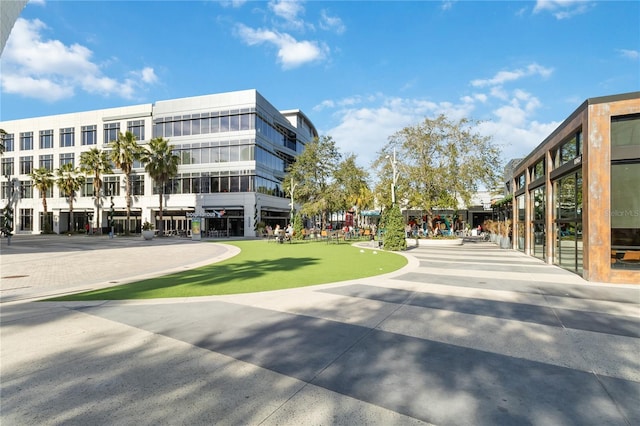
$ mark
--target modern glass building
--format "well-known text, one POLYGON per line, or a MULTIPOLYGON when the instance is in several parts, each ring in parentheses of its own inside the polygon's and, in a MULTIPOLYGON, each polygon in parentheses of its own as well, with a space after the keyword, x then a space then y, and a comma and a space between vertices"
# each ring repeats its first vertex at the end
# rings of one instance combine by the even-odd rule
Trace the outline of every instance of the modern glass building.
MULTIPOLYGON (((306 143, 318 136, 314 125, 301 110, 279 111, 254 89, 234 92, 163 101, 150 104, 0 122, 0 127, 8 133, 4 137, 5 152, 2 156, 1 200, 3 208, 14 191, 14 233, 41 233, 47 220, 56 233, 83 230, 86 224, 106 231, 110 204, 113 199, 116 232, 123 230, 126 222, 124 176, 119 170, 104 177, 103 193, 94 198, 92 178, 88 176, 73 205, 73 223, 69 224, 70 210, 67 198, 55 187, 47 194, 48 214, 44 216, 42 200, 29 175, 36 168, 45 167, 53 171, 67 162, 79 166, 81 153, 94 147, 109 151, 109 142, 117 138, 119 132, 131 131, 136 136, 140 145, 146 145, 151 138, 164 137, 173 145, 180 159, 178 174, 165 188, 163 207, 164 230, 183 234, 190 230, 192 217, 200 217, 202 232, 211 235, 254 236, 256 221, 283 225, 289 220, 290 208, 282 183, 286 168, 304 148, 306 143), (93 214, 98 207, 102 212, 98 215, 93 214)), ((141 164, 135 164, 131 184, 133 199, 130 229, 139 231, 143 221, 159 224, 159 192, 141 164)))
POLYGON ((513 226, 513 247, 550 264, 554 264, 579 274, 589 281, 640 284, 640 92, 588 99, 533 151, 513 169, 513 175, 506 185, 513 198, 512 220, 513 226))

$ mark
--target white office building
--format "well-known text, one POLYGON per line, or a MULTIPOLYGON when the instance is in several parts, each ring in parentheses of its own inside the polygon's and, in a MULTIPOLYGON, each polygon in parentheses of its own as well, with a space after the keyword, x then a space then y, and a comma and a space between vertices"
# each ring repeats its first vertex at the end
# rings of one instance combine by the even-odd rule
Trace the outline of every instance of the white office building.
MULTIPOLYGON (((36 168, 45 167, 53 171, 69 161, 78 167, 81 153, 94 147, 109 150, 109 142, 117 138, 118 132, 132 131, 142 146, 155 137, 167 138, 180 158, 178 173, 165 188, 163 218, 165 231, 182 234, 190 230, 192 217, 201 218, 202 235, 254 236, 256 221, 284 225, 289 218, 290 206, 282 182, 286 168, 303 149, 306 143, 318 136, 314 124, 299 110, 279 111, 255 90, 242 91, 163 101, 150 104, 0 122, 0 128, 5 129, 1 188, 2 208, 11 202, 14 208, 14 234, 42 232, 46 219, 56 233, 82 231, 88 222, 96 230, 108 231, 108 215, 113 201, 115 232, 123 231, 126 220, 125 179, 120 171, 104 176, 103 190, 99 201, 94 197, 92 180, 90 175, 73 203, 73 220, 71 224, 69 203, 55 185, 47 196, 48 214, 45 219, 42 200, 29 175, 36 168)), ((141 164, 135 164, 131 183, 132 203, 130 229, 138 231, 145 220, 159 225, 159 198, 157 189, 141 164)))

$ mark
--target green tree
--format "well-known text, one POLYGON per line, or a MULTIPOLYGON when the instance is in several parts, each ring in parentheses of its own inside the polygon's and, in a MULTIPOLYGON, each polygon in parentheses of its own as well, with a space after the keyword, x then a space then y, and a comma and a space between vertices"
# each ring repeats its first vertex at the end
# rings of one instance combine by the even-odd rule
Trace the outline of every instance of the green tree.
POLYGON ((306 145, 305 149, 288 168, 283 184, 285 189, 292 188, 292 182, 295 189, 295 196, 298 203, 302 204, 301 213, 311 216, 320 214, 322 219, 322 229, 326 228, 327 215, 332 212, 337 211, 342 204, 339 195, 335 193, 333 184, 335 180, 335 172, 342 157, 336 146, 335 141, 329 136, 324 136, 316 139, 306 145))
POLYGON ((459 199, 468 206, 472 196, 482 185, 487 188, 494 188, 499 180, 502 167, 500 159, 500 150, 492 141, 490 137, 481 136, 477 130, 478 122, 464 118, 454 121, 441 115, 435 119, 426 118, 422 123, 402 129, 391 136, 389 142, 381 152, 375 164, 382 178, 377 187, 376 192, 386 197, 390 187, 392 171, 389 158, 396 150, 397 168, 396 200, 405 207, 418 208, 430 212, 432 208, 450 208, 456 210, 459 206, 459 199))
POLYGON ((384 249, 394 251, 405 250, 407 246, 404 228, 404 220, 398 204, 394 204, 390 209, 385 210, 382 221, 382 225, 384 228, 384 249))
POLYGON ((334 173, 334 190, 341 198, 337 201, 341 204, 340 209, 348 211, 355 207, 356 212, 355 216, 357 217, 357 212, 370 206, 373 205, 373 197, 367 181, 369 177, 368 172, 363 168, 357 165, 355 155, 350 153, 344 160, 340 162, 334 173))
POLYGON ((155 183, 158 191, 159 199, 159 216, 160 220, 158 225, 159 235, 163 235, 163 202, 166 185, 172 177, 177 175, 180 157, 174 151, 174 146, 169 144, 169 141, 161 137, 150 139, 149 145, 142 155, 141 160, 145 165, 145 169, 155 183))
POLYGON ((126 217, 125 230, 125 234, 130 234, 130 220, 132 199, 131 198, 131 175, 133 167, 135 161, 140 159, 142 152, 142 147, 137 143, 136 136, 128 130, 125 134, 119 132, 118 139, 110 142, 111 154, 111 159, 117 168, 121 170, 125 177, 126 217))
POLYGON ((80 157, 80 168, 82 172, 93 177, 93 194, 96 205, 96 222, 99 228, 101 226, 100 214, 102 203, 101 192, 103 184, 102 176, 106 174, 112 174, 113 172, 111 162, 106 152, 94 147, 87 151, 83 152, 80 157))
POLYGON ((44 214, 44 232, 47 233, 52 231, 48 219, 47 196, 48 190, 54 186, 54 177, 52 172, 48 169, 44 167, 37 168, 29 175, 33 180, 33 186, 40 192, 44 214))
POLYGON ((56 183, 62 194, 67 198, 69 205, 69 215, 68 230, 70 233, 73 229, 73 203, 76 195, 84 183, 85 179, 78 168, 74 167, 72 163, 66 163, 57 169, 57 178, 56 183))

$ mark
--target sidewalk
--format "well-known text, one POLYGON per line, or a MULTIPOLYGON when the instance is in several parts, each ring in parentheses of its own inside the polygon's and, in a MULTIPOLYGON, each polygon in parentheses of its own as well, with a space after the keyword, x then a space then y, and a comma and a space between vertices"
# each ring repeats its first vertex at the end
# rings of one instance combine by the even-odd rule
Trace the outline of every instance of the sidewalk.
MULTIPOLYGON (((514 251, 498 249, 489 243, 475 243, 456 248, 416 248, 406 252, 410 265, 393 274, 332 284, 261 293, 187 299, 96 302, 6 302, 1 305, 2 405, 0 423, 13 425, 94 424, 349 425, 369 424, 504 425, 640 425, 640 287, 590 284, 575 275, 514 251)), ((132 241, 120 249, 130 258, 146 260, 130 263, 129 269, 154 261, 147 247, 132 241)), ((163 245, 161 250, 174 250, 188 260, 214 244, 184 242, 163 245)), ((57 257, 58 266, 92 270, 81 256, 86 250, 57 257)), ((115 265, 119 250, 96 250, 102 262, 115 265)), ((46 253, 11 254, 8 261, 17 269, 23 256, 52 256, 46 253)), ((5 278, 5 252, 3 246, 2 265, 5 278)), ((215 251, 202 256, 225 256, 215 251)), ((109 268, 116 275, 121 268, 109 268)))

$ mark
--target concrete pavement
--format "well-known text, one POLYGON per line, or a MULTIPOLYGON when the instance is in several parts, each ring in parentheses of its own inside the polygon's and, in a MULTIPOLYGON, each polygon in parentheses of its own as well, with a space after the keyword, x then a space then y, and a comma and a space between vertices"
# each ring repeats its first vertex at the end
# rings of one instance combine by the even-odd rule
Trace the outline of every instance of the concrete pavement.
POLYGON ((227 246, 178 240, 146 242, 130 239, 110 243, 88 237, 72 237, 68 240, 2 247, 0 424, 18 425, 99 424, 346 425, 363 424, 510 425, 640 425, 640 287, 627 285, 590 284, 573 274, 511 250, 501 250, 486 242, 451 248, 416 248, 404 253, 410 259, 407 268, 382 276, 311 287, 252 294, 166 300, 54 303, 29 301, 34 297, 89 287, 93 288, 153 274, 223 259, 227 246), (83 256, 90 256, 112 266, 97 275, 95 265, 83 256), (47 269, 75 271, 61 276, 47 269))

